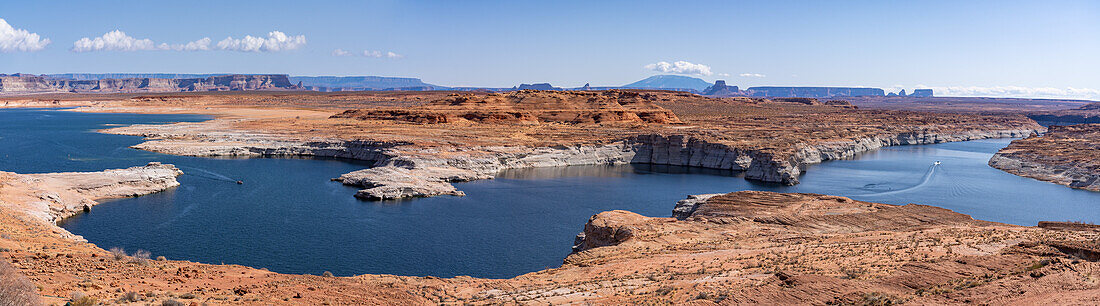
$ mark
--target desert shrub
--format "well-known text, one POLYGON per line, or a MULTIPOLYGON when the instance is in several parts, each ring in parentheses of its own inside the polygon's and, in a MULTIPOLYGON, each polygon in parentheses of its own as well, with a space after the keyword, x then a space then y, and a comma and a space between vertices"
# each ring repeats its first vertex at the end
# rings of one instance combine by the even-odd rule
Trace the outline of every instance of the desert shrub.
POLYGON ((36 286, 27 278, 5 260, 0 260, 0 305, 41 305, 36 286))
POLYGON ((127 255, 124 249, 116 247, 114 247, 109 250, 115 260, 121 260, 127 257, 127 255))
POLYGON ((165 256, 159 256, 155 259, 158 261, 165 261, 167 260, 165 256))
POLYGON ((324 271, 322 275, 324 277, 334 277, 333 273, 332 273, 328 271, 324 271))
POLYGON ((135 252, 131 255, 130 262, 142 265, 148 265, 151 257, 151 253, 147 251, 143 250, 139 250, 135 252))
POLYGON ((192 293, 185 293, 179 296, 179 297, 183 299, 193 299, 197 297, 192 293))
POLYGON ((169 299, 164 301, 160 304, 163 306, 183 306, 188 305, 184 303, 173 299, 169 299))
POLYGON ((863 293, 861 300, 856 305, 877 306, 886 306, 903 304, 905 300, 891 295, 879 292, 873 292, 869 293, 863 293))

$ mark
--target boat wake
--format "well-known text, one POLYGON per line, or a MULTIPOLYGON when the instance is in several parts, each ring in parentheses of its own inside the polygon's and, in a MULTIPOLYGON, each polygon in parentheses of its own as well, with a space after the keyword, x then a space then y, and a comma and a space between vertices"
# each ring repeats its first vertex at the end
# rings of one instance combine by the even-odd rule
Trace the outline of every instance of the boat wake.
MULTIPOLYGON (((857 195, 862 197, 873 196, 879 196, 896 194, 911 191, 922 187, 929 183, 936 172, 936 169, 939 167, 940 163, 938 161, 933 164, 929 166, 928 170, 927 170, 919 183, 909 187, 901 189, 875 193, 865 194, 857 195)), ((871 185, 876 185, 874 184, 868 184, 871 185)))
POLYGON ((192 175, 198 177, 214 180, 220 181, 233 182, 235 183, 239 181, 218 173, 207 170, 204 169, 186 166, 181 166, 177 165, 177 167, 188 171, 184 171, 185 175, 192 175))

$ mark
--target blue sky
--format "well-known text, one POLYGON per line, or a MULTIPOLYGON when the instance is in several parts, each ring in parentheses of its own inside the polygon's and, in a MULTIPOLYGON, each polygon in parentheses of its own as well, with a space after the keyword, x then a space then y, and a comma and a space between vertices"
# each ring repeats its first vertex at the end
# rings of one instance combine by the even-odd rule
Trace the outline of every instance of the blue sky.
POLYGON ((926 86, 961 95, 1055 96, 1100 99, 1100 20, 1100 1, 1083 1, 521 1, 1 1, 0 15, 13 29, 10 35, 37 34, 40 40, 29 48, 4 47, 4 30, 0 28, 0 64, 0 73, 55 73, 72 72, 283 73, 295 75, 372 75, 417 77, 434 84, 509 87, 522 82, 550 82, 558 86, 622 85, 660 72, 660 62, 670 63, 671 71, 743 86, 782 85, 874 86, 890 89, 926 86), (148 39, 153 43, 129 52, 93 44, 94 40, 115 29, 136 40, 148 39), (255 51, 239 40, 246 35, 267 39, 271 31, 283 32, 291 42, 279 41, 255 51), (187 51, 183 45, 209 37, 205 50, 187 51), (229 36, 236 45, 218 46, 229 36), (80 48, 73 44, 83 38, 90 40, 80 48), (678 71, 674 62, 691 62, 678 71))

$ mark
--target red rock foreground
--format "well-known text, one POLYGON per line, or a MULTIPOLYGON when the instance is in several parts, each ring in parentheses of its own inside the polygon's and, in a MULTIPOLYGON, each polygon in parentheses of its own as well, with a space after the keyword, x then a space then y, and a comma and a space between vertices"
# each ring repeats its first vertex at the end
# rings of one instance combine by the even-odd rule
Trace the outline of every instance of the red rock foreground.
POLYGON ((624 211, 609 211, 592 216, 572 253, 560 267, 504 279, 411 277, 380 275, 337 277, 280 274, 237 265, 212 265, 161 259, 139 252, 108 252, 67 233, 42 215, 56 216, 75 203, 94 204, 92 198, 147 193, 172 186, 177 172, 166 164, 115 171, 77 174, 78 180, 65 180, 63 176, 0 173, 0 280, 5 280, 0 302, 33 303, 34 295, 48 303, 95 300, 102 303, 325 304, 549 304, 589 302, 600 304, 644 303, 749 304, 942 304, 965 303, 1002 304, 1094 304, 1100 301, 1100 247, 1095 226, 1044 224, 1046 229, 979 221, 945 209, 915 204, 900 206, 862 202, 834 196, 743 191, 721 195, 696 196, 680 202, 675 209, 676 218, 651 218, 624 211), (98 175, 107 183, 92 186, 84 183, 98 175))

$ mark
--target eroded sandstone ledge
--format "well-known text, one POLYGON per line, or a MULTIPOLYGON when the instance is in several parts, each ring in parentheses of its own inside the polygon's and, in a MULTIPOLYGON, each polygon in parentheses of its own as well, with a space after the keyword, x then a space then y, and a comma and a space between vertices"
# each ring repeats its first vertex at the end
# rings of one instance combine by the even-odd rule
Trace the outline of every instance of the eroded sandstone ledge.
POLYGON ((1082 124, 1067 126, 1051 126, 1045 135, 1033 135, 1025 139, 1016 140, 995 154, 989 161, 989 166, 1017 175, 1055 183, 1071 187, 1095 191, 1100 191, 1100 144, 1100 124, 1082 124))

